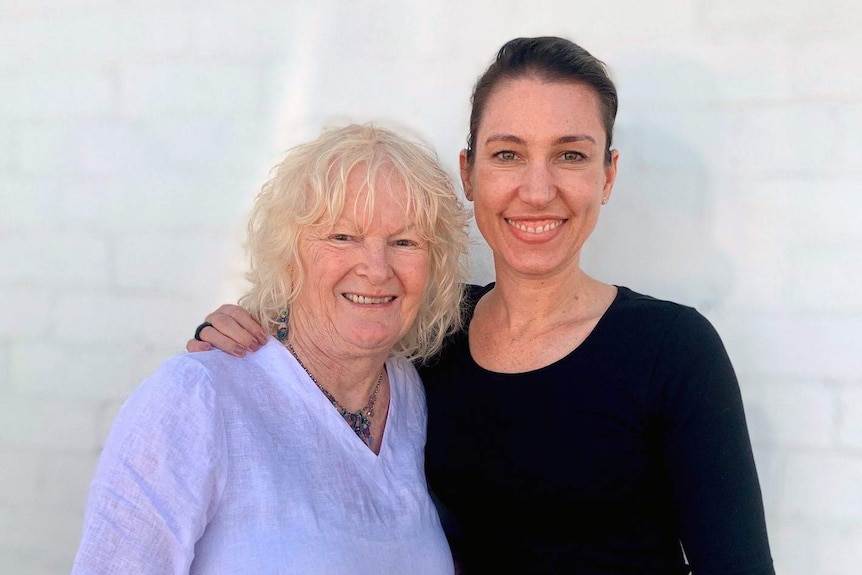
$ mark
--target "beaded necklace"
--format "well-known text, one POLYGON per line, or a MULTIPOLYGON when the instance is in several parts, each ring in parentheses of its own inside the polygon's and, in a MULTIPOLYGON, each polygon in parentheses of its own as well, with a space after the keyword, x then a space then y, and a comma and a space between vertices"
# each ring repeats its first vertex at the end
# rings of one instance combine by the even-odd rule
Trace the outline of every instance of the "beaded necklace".
POLYGON ((371 448, 373 442, 373 438, 370 433, 371 423, 370 419, 374 414, 374 408, 383 377, 384 369, 381 370, 372 393, 367 404, 363 407, 356 411, 352 412, 348 410, 337 401, 332 394, 321 385, 299 358, 297 354, 290 343, 285 340, 284 344, 318 388, 336 409, 343 418, 362 441, 371 448))

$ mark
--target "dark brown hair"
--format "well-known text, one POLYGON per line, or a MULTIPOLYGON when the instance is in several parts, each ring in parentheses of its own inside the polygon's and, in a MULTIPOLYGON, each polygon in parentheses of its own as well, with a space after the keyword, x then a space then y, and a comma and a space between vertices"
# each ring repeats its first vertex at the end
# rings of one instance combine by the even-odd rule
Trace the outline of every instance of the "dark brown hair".
POLYGON ((596 93, 599 99, 603 125, 606 133, 607 147, 604 160, 609 163, 615 118, 617 113, 618 103, 616 88, 607 71, 605 64, 578 45, 566 39, 557 37, 536 37, 532 38, 518 38, 508 41, 500 48, 494 61, 476 83, 471 99, 472 106, 466 154, 468 163, 472 163, 476 136, 487 101, 496 86, 502 82, 530 76, 549 82, 579 83, 591 87, 596 93))

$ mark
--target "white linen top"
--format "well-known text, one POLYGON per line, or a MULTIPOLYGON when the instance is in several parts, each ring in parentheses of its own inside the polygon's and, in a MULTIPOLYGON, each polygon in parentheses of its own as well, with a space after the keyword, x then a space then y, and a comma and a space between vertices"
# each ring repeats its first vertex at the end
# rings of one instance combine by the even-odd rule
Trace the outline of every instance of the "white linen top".
POLYGON ((453 574, 452 557, 424 477, 424 453, 427 415, 423 388, 412 363, 399 359, 387 360, 390 389, 390 408, 379 455, 374 454, 357 436, 287 350, 274 337, 260 350, 239 359, 218 351, 191 353, 169 359, 131 394, 115 419, 90 487, 81 543, 71 572, 76 575, 96 573, 319 574, 361 573, 388 574, 453 574))

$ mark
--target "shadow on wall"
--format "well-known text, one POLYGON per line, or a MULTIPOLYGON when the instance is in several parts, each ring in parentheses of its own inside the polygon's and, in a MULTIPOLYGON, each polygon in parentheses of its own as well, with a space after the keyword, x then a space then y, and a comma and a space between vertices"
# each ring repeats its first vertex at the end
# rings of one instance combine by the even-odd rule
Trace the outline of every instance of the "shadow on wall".
MULTIPOLYGON (((703 65, 668 54, 618 53, 609 60, 623 65, 611 74, 617 80, 620 104, 613 145, 620 151, 617 182, 609 204, 605 206, 591 241, 582 257, 583 268, 601 280, 626 286, 642 293, 695 307, 711 320, 731 306, 736 284, 747 279, 737 276, 734 263, 739 255, 725 251, 722 235, 732 231, 718 227, 718 210, 735 192, 725 187, 735 180, 722 156, 734 140, 733 123, 728 120, 729 112, 718 104, 733 98, 721 92, 724 86, 703 65)), ((745 401, 746 415, 754 446, 761 488, 767 510, 777 509, 782 470, 775 451, 768 447, 777 433, 761 403, 745 401)), ((757 383, 743 380, 743 358, 732 357, 743 391, 757 389, 757 383)), ((773 557, 777 548, 778 524, 768 524, 773 557)), ((719 329, 726 345, 732 333, 719 329)))
POLYGON ((609 204, 605 206, 595 232, 582 257, 583 268, 604 281, 623 285, 652 296, 693 306, 705 314, 720 307, 727 298, 734 282, 731 261, 716 244, 715 203, 721 192, 716 173, 712 173, 704 159, 707 153, 714 153, 729 136, 724 134, 720 116, 709 102, 720 98, 717 84, 704 68, 666 55, 618 54, 613 58, 627 65, 619 74, 610 70, 618 85, 620 108, 614 135, 614 147, 620 151, 617 182, 609 204), (678 78, 685 78, 685 90, 678 90, 678 78))

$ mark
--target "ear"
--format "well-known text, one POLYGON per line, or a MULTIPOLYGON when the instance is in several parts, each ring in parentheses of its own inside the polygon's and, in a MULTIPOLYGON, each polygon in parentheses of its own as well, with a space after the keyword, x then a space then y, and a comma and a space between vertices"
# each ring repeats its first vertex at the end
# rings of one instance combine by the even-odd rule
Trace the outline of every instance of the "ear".
POLYGON ((606 181, 605 182, 602 195, 603 199, 603 203, 606 203, 610 198, 617 175, 617 166, 619 155, 618 150, 611 150, 611 162, 605 165, 604 169, 606 181))
POLYGON ((460 176, 465 196, 468 201, 473 201, 473 189, 471 179, 471 170, 468 161, 466 149, 462 149, 459 155, 460 176))

